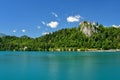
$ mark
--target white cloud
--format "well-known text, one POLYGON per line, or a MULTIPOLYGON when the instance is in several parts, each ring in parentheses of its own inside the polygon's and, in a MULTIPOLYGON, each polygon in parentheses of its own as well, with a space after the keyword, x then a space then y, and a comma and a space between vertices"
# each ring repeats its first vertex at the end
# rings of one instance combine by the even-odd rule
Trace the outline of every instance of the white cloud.
POLYGON ((46 24, 45 21, 41 21, 41 22, 44 26, 46 24))
POLYGON ((117 25, 112 25, 112 27, 117 27, 117 25))
POLYGON ((13 30, 13 33, 16 33, 16 30, 13 30))
POLYGON ((57 17, 59 16, 54 12, 52 12, 52 16, 53 14, 56 18, 57 17))
POLYGON ((60 24, 56 21, 51 21, 51 22, 47 24, 47 26, 53 28, 58 28, 56 27, 60 24))
POLYGON ((24 29, 22 29, 23 34, 25 32, 27 31, 24 29))
POLYGON ((36 27, 39 29, 42 27, 40 26, 36 27))
POLYGON ((50 33, 48 32, 43 32, 42 35, 46 35, 50 33))
POLYGON ((112 25, 112 27, 119 28, 120 28, 120 25, 112 25))
POLYGON ((79 22, 81 17, 80 15, 76 15, 74 16, 70 16, 67 18, 67 22, 79 22))

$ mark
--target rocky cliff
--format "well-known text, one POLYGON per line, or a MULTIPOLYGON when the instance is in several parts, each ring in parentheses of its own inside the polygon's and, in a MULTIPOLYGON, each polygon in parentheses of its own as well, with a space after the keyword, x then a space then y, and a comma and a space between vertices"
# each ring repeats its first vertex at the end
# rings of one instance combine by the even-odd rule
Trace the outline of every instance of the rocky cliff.
POLYGON ((97 25, 99 24, 92 22, 94 23, 92 23, 85 21, 83 22, 81 22, 80 25, 80 29, 86 36, 90 37, 92 34, 97 32, 97 25))

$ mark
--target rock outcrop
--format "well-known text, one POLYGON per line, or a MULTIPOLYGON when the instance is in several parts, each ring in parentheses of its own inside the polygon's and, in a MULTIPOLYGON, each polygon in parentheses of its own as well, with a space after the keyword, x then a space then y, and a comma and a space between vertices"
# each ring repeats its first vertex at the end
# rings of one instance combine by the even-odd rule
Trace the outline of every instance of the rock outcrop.
POLYGON ((97 25, 99 24, 95 23, 91 23, 86 21, 82 22, 80 24, 80 29, 86 36, 90 37, 93 33, 97 33, 97 25))

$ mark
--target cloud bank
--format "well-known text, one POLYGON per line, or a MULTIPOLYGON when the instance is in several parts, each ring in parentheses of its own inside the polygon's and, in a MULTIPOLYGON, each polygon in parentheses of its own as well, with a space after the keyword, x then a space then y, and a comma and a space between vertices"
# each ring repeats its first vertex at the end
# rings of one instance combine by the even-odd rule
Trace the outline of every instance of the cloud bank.
POLYGON ((41 21, 41 22, 44 26, 46 24, 45 21, 41 21))
POLYGON ((22 32, 25 33, 27 31, 24 29, 22 29, 22 32))
POLYGON ((56 17, 58 17, 58 15, 54 12, 52 12, 52 15, 56 17))
POLYGON ((50 33, 48 32, 43 32, 42 35, 46 35, 50 33))
POLYGON ((71 16, 67 17, 67 22, 79 22, 81 17, 80 15, 74 15, 76 16, 71 16))
POLYGON ((47 24, 47 26, 53 28, 58 28, 56 27, 60 24, 56 21, 51 21, 51 22, 47 24))
POLYGON ((13 29, 13 33, 16 33, 18 31, 14 30, 13 29))

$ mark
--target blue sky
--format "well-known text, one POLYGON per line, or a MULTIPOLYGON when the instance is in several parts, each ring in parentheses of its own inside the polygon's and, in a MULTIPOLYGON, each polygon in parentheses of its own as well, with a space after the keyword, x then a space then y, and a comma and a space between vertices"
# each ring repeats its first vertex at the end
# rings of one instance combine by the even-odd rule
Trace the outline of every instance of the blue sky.
POLYGON ((71 27, 78 26, 79 23, 84 20, 93 21, 99 22, 99 23, 107 26, 114 25, 120 25, 120 4, 119 6, 120 0, 0 0, 0 33, 4 33, 6 34, 18 36, 27 35, 31 37, 36 37, 58 30, 62 28, 66 28, 71 27))

